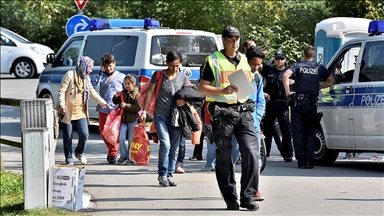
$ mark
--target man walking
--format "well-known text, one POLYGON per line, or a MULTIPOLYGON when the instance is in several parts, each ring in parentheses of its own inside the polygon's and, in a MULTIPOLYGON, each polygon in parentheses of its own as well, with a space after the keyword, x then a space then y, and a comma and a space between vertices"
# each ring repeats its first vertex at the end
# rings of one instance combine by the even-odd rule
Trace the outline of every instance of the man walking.
POLYGON ((217 146, 216 155, 216 176, 219 187, 227 206, 227 210, 238 210, 239 206, 237 199, 236 185, 234 167, 232 164, 231 151, 232 146, 231 142, 233 134, 238 141, 242 158, 242 169, 240 199, 240 207, 253 211, 258 210, 259 206, 255 203, 254 198, 258 189, 258 171, 259 167, 258 162, 258 141, 256 132, 253 125, 252 113, 255 106, 255 102, 247 98, 238 98, 235 93, 239 87, 229 84, 228 75, 242 69, 251 82, 252 77, 246 56, 238 52, 240 37, 240 32, 236 27, 228 26, 223 30, 222 37, 225 50, 217 51, 207 57, 203 76, 199 87, 199 91, 207 96, 206 99, 209 103, 209 111, 211 115, 212 130, 213 130, 215 142, 217 146))

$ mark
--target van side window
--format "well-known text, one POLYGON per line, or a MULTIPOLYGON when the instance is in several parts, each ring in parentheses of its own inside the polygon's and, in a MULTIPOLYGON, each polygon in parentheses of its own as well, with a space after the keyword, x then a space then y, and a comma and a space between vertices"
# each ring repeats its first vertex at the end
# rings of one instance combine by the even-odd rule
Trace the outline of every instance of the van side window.
POLYGON ((109 53, 114 55, 116 59, 115 60, 117 66, 134 66, 136 54, 138 43, 138 36, 116 35, 117 36, 111 35, 91 35, 87 37, 87 42, 84 51, 84 55, 88 56, 94 60, 94 66, 101 66, 101 57, 105 54, 109 53))
POLYGON ((373 41, 371 42, 367 42, 365 47, 361 64, 359 78, 359 82, 369 82, 384 81, 384 41, 373 41))
POLYGON ((58 54, 52 67, 67 66, 75 66, 79 57, 80 50, 82 43, 82 37, 74 37, 63 50, 62 52, 58 54))
POLYGON ((356 44, 352 44, 348 46, 345 47, 331 66, 330 65, 329 71, 332 71, 332 74, 334 74, 336 78, 338 83, 352 83, 354 73, 356 66, 357 59, 361 46, 360 42, 356 44))

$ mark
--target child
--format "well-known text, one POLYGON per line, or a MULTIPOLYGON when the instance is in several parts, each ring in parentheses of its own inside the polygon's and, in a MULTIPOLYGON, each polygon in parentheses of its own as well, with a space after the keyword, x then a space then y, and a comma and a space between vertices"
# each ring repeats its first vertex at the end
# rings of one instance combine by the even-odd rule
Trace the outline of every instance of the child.
POLYGON ((128 165, 133 165, 134 163, 129 160, 129 151, 131 142, 133 137, 134 127, 137 123, 138 113, 141 109, 140 105, 138 104, 138 100, 140 93, 135 89, 136 83, 136 78, 132 75, 129 74, 125 76, 124 81, 125 90, 121 92, 117 91, 112 100, 114 104, 120 104, 120 108, 125 109, 122 115, 121 122, 119 140, 120 157, 117 163, 122 164, 126 163, 128 165), (125 140, 127 133, 128 130, 128 147, 125 143, 125 140), (123 94, 123 101, 121 101, 120 94, 123 94))

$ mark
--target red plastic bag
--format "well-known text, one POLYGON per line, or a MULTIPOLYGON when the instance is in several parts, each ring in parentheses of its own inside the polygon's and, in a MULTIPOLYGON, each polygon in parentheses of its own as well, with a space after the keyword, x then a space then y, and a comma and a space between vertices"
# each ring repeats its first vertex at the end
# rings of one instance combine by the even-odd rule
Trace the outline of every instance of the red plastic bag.
MULTIPOLYGON (((119 142, 119 136, 121 121, 122 116, 124 109, 120 108, 120 104, 119 102, 119 106, 113 110, 108 114, 106 118, 106 122, 104 126, 104 128, 101 134, 109 143, 114 144, 119 142)), ((124 102, 123 94, 121 92, 120 97, 122 102, 124 102)))
POLYGON ((117 107, 116 109, 113 110, 108 114, 104 128, 102 132, 102 135, 109 143, 114 144, 119 142, 119 136, 121 121, 121 116, 120 112, 117 107))
POLYGON ((133 138, 130 147, 130 160, 134 162, 140 166, 147 166, 149 162, 150 158, 150 144, 146 130, 144 125, 143 124, 139 124, 135 126, 134 125, 134 129, 133 138))
MULTIPOLYGON (((161 70, 156 72, 156 78, 157 82, 155 91, 152 96, 150 103, 147 108, 146 111, 148 114, 153 115, 156 106, 156 102, 158 95, 159 90, 161 86, 163 74, 163 71, 161 70)), ((144 105, 144 102, 146 95, 148 91, 148 88, 150 84, 150 80, 148 81, 147 81, 141 89, 140 91, 140 95, 138 99, 139 106, 140 105, 143 109, 144 105)))

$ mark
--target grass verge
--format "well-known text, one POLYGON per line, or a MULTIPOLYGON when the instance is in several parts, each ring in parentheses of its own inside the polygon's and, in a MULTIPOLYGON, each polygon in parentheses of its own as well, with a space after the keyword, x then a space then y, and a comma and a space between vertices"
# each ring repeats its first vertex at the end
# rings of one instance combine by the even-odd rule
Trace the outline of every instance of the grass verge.
POLYGON ((0 185, 1 183, 0 204, 1 208, 0 209, 0 215, 8 216, 9 215, 78 215, 82 214, 78 212, 68 212, 70 211, 54 208, 38 209, 28 210, 24 210, 24 196, 23 175, 5 171, 6 172, 0 171, 1 178, 0 185))

